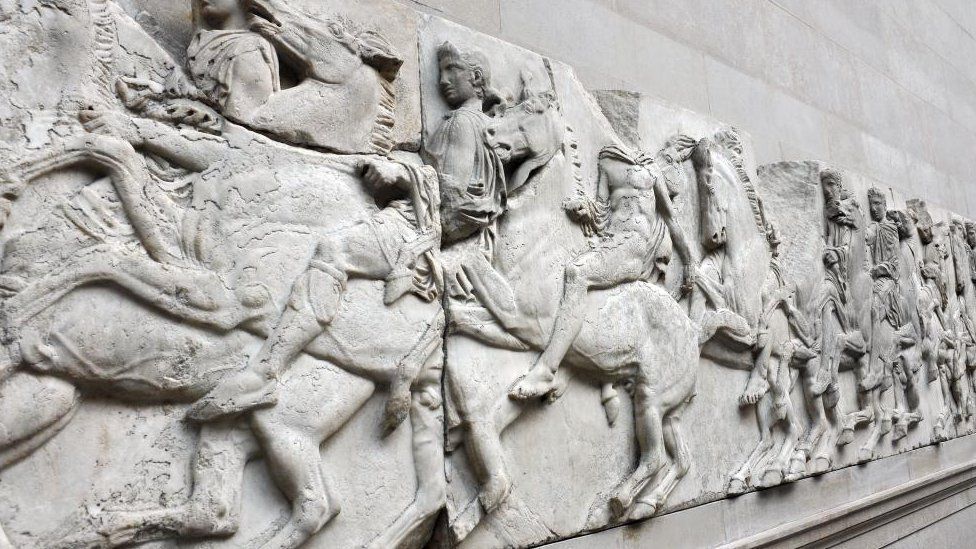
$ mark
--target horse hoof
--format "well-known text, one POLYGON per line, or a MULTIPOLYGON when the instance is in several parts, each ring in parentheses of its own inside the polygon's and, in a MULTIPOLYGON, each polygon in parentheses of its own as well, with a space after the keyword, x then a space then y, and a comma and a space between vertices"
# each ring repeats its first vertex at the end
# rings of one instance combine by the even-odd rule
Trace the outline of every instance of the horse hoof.
POLYGON ((727 491, 728 495, 739 495, 745 493, 748 489, 748 485, 745 479, 735 478, 730 479, 727 487, 727 491))
POLYGON ((854 433, 853 429, 844 428, 840 433, 836 442, 837 447, 844 446, 853 442, 854 438, 854 433))
POLYGON ((612 517, 616 519, 622 518, 626 515, 631 502, 624 499, 623 496, 615 495, 609 499, 609 507, 612 517))
POLYGON ((653 516, 656 512, 658 508, 658 505, 642 501, 638 501, 633 506, 628 513, 627 520, 636 521, 644 520, 653 516))
POLYGON ((781 484, 784 480, 784 476, 783 471, 776 469, 769 469, 763 473, 760 483, 760 487, 767 488, 781 484))
POLYGON ((609 507, 606 503, 598 502, 592 506, 583 529, 588 530, 594 530, 602 528, 610 524, 613 517, 609 507))
POLYGON ((858 462, 863 463, 872 460, 874 456, 874 452, 872 448, 863 447, 859 449, 858 456, 858 462))
POLYGON ((785 475, 784 480, 785 483, 790 483, 795 482, 803 478, 805 473, 799 473, 791 471, 785 475))
POLYGON ((481 504, 487 514, 491 514, 501 505, 507 500, 511 493, 513 487, 511 482, 504 474, 496 474, 483 485, 478 497, 481 504))
POLYGON ((830 468, 831 465, 831 461, 829 457, 821 456, 814 459, 813 470, 814 474, 819 474, 827 472, 830 468))

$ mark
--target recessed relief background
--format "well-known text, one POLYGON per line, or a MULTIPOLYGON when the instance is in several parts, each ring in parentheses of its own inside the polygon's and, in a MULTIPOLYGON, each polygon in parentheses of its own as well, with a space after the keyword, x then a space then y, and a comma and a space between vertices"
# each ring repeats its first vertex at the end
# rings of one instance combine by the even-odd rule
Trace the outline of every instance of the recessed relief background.
POLYGON ((163 7, 137 0, 0 1, 0 121, 0 548, 125 547, 153 543, 195 547, 519 547, 545 543, 790 482, 970 434, 976 426, 976 224, 865 177, 815 160, 757 166, 750 136, 726 123, 624 90, 587 91, 566 64, 386 1, 206 0, 163 7))

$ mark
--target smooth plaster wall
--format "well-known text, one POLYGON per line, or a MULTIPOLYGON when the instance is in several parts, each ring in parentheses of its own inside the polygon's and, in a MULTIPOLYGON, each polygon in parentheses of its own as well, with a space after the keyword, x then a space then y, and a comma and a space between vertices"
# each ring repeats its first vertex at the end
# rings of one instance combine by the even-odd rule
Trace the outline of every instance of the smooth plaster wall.
POLYGON ((805 159, 825 160, 861 172, 910 196, 919 196, 961 214, 976 218, 976 0, 397 0, 429 13, 433 13, 571 64, 589 89, 623 89, 647 93, 736 125, 752 135, 760 163, 805 159))

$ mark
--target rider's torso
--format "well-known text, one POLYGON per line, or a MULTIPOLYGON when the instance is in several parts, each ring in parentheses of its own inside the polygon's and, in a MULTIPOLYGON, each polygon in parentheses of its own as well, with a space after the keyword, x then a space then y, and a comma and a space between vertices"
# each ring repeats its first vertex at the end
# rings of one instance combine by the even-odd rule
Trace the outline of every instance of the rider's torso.
POLYGON ((612 233, 635 232, 642 236, 649 237, 657 233, 657 225, 661 222, 657 211, 654 187, 656 179, 649 169, 643 166, 629 166, 622 165, 617 169, 608 171, 610 195, 609 199, 610 213, 609 228, 612 233))

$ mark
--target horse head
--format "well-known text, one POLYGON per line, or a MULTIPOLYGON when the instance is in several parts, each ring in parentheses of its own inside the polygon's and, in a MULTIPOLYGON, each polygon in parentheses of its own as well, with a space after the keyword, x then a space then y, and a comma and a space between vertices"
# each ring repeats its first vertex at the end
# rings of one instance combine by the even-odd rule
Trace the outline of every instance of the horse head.
POLYGON ((485 131, 485 142, 498 156, 501 161, 511 173, 508 179, 508 190, 512 192, 526 184, 531 176, 550 162, 562 149, 567 128, 559 110, 558 103, 553 93, 548 92, 527 95, 516 105, 506 109, 488 125, 485 131))
POLYGON ((386 80, 392 82, 403 63, 403 58, 385 37, 374 31, 356 29, 354 25, 340 18, 326 21, 316 16, 288 5, 285 0, 243 0, 242 5, 248 13, 252 28, 264 35, 276 45, 279 53, 285 60, 302 69, 306 77, 332 84, 338 84, 346 81, 355 69, 364 64, 373 68, 386 80))
POLYGON ((715 250, 726 245, 728 241, 729 200, 725 191, 727 179, 723 181, 723 177, 734 176, 734 172, 729 173, 727 162, 723 161, 713 141, 708 138, 702 138, 694 148, 691 159, 696 171, 699 188, 700 222, 700 235, 702 245, 708 250, 715 250))

